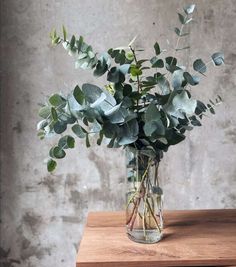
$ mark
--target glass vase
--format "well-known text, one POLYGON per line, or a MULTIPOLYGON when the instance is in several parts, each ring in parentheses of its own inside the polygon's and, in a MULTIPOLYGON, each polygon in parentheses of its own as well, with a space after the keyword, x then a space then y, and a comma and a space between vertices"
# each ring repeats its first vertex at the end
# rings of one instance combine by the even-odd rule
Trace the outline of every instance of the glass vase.
POLYGON ((137 150, 133 148, 126 148, 126 155, 127 178, 126 209, 126 222, 127 234, 130 239, 136 242, 143 243, 155 243, 161 240, 163 233, 163 219, 162 215, 163 197, 162 190, 159 185, 158 172, 159 160, 155 157, 149 155, 151 151, 137 150))

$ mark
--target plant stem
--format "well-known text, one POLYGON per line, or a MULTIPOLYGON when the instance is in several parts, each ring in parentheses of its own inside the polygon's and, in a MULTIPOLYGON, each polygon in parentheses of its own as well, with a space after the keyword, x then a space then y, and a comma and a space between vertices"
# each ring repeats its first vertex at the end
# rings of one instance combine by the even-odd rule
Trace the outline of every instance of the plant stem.
MULTIPOLYGON (((134 57, 135 64, 138 65, 137 56, 136 58, 135 50, 131 47, 133 46, 129 46, 130 49, 134 57)), ((137 76, 137 90, 139 94, 140 92, 140 78, 138 74, 137 76)), ((137 107, 139 103, 138 102, 140 101, 137 100, 137 107)))

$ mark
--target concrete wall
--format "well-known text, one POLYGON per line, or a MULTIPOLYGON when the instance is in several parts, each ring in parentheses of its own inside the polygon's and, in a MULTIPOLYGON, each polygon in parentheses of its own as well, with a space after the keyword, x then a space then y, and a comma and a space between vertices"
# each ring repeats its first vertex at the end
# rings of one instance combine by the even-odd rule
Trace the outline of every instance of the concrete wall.
MULTIPOLYGON (((166 38, 175 43, 172 29, 177 23, 176 10, 180 10, 187 1, 167 0, 67 0, 1 0, 1 148, 1 232, 0 257, 7 259, 6 252, 10 249, 8 258, 22 261, 20 267, 65 267, 74 266, 77 248, 82 234, 83 224, 88 210, 115 210, 124 208, 124 181, 125 173, 123 152, 108 149, 104 147, 93 147, 87 150, 82 142, 77 141, 77 149, 70 153, 53 175, 48 174, 42 162, 47 155, 48 149, 56 140, 49 140, 45 143, 38 140, 36 130, 38 103, 44 101, 45 96, 58 91, 66 92, 72 89, 76 83, 93 82, 93 76, 86 72, 74 70, 71 58, 67 56, 61 48, 53 49, 49 42, 49 32, 54 26, 66 25, 70 32, 84 35, 89 43, 94 44, 95 51, 102 51, 108 48, 127 44, 138 33, 137 45, 144 47, 147 54, 151 55, 154 42, 159 41, 164 49, 167 45, 166 38)), ((236 62, 236 0, 197 0, 196 22, 192 26, 190 35, 185 42, 191 45, 191 49, 183 54, 182 59, 189 64, 199 55, 206 61, 213 51, 224 50, 227 64, 222 68, 211 68, 200 86, 192 90, 195 95, 206 101, 218 94, 222 95, 224 102, 217 110, 217 116, 204 119, 204 126, 194 130, 184 143, 170 149, 161 166, 162 183, 165 193, 165 207, 171 209, 216 208, 236 208, 236 87, 236 62)), ((2 263, 2 267, 15 266, 9 263, 2 263)))

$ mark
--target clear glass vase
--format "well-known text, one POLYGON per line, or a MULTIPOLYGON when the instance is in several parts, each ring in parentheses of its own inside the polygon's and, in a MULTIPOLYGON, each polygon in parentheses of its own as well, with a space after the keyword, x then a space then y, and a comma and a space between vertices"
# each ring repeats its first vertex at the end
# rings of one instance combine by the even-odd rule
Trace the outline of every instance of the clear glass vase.
POLYGON ((163 197, 162 190, 159 185, 158 173, 159 159, 149 156, 150 152, 143 150, 137 150, 133 148, 126 148, 127 181, 126 208, 126 222, 127 234, 130 239, 136 242, 143 243, 155 243, 161 240, 163 233, 163 219, 162 215, 163 197))

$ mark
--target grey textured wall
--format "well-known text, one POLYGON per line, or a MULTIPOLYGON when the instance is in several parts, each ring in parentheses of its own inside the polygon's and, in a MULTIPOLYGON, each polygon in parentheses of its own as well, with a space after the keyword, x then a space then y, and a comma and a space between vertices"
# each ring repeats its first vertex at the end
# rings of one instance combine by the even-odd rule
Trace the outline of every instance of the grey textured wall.
MULTIPOLYGON (((47 154, 49 146, 57 140, 48 140, 46 145, 36 137, 37 103, 42 102, 47 95, 60 90, 66 92, 72 89, 76 83, 93 82, 93 76, 86 72, 74 70, 72 59, 60 48, 53 49, 49 42, 49 32, 54 26, 66 25, 70 32, 84 35, 89 43, 94 44, 94 50, 102 51, 108 48, 127 44, 135 35, 140 34, 136 44, 145 48, 147 54, 151 55, 153 42, 158 41, 165 47, 167 37, 172 43, 174 36, 172 29, 177 23, 176 10, 180 10, 186 1, 168 0, 52 0, 1 0, 1 148, 1 232, 0 257, 10 258, 22 261, 20 267, 65 267, 74 266, 77 248, 82 232, 84 221, 89 210, 115 210, 124 208, 124 181, 125 173, 123 152, 95 146, 87 150, 82 142, 77 141, 77 149, 70 153, 53 175, 49 175, 42 163, 47 154), (11 252, 6 256, 9 247, 11 252)), ((196 20, 186 41, 192 48, 181 57, 189 65, 198 55, 207 60, 213 51, 224 50, 227 64, 222 68, 211 68, 200 86, 193 90, 193 94, 206 101, 219 93, 224 99, 224 104, 217 109, 217 116, 204 119, 204 126, 195 130, 184 143, 170 149, 161 166, 162 183, 165 193, 165 207, 171 209, 214 208, 236 208, 236 87, 236 62, 236 0, 197 0, 196 20)), ((13 264, 2 263, 1 267, 13 266, 13 264)))

